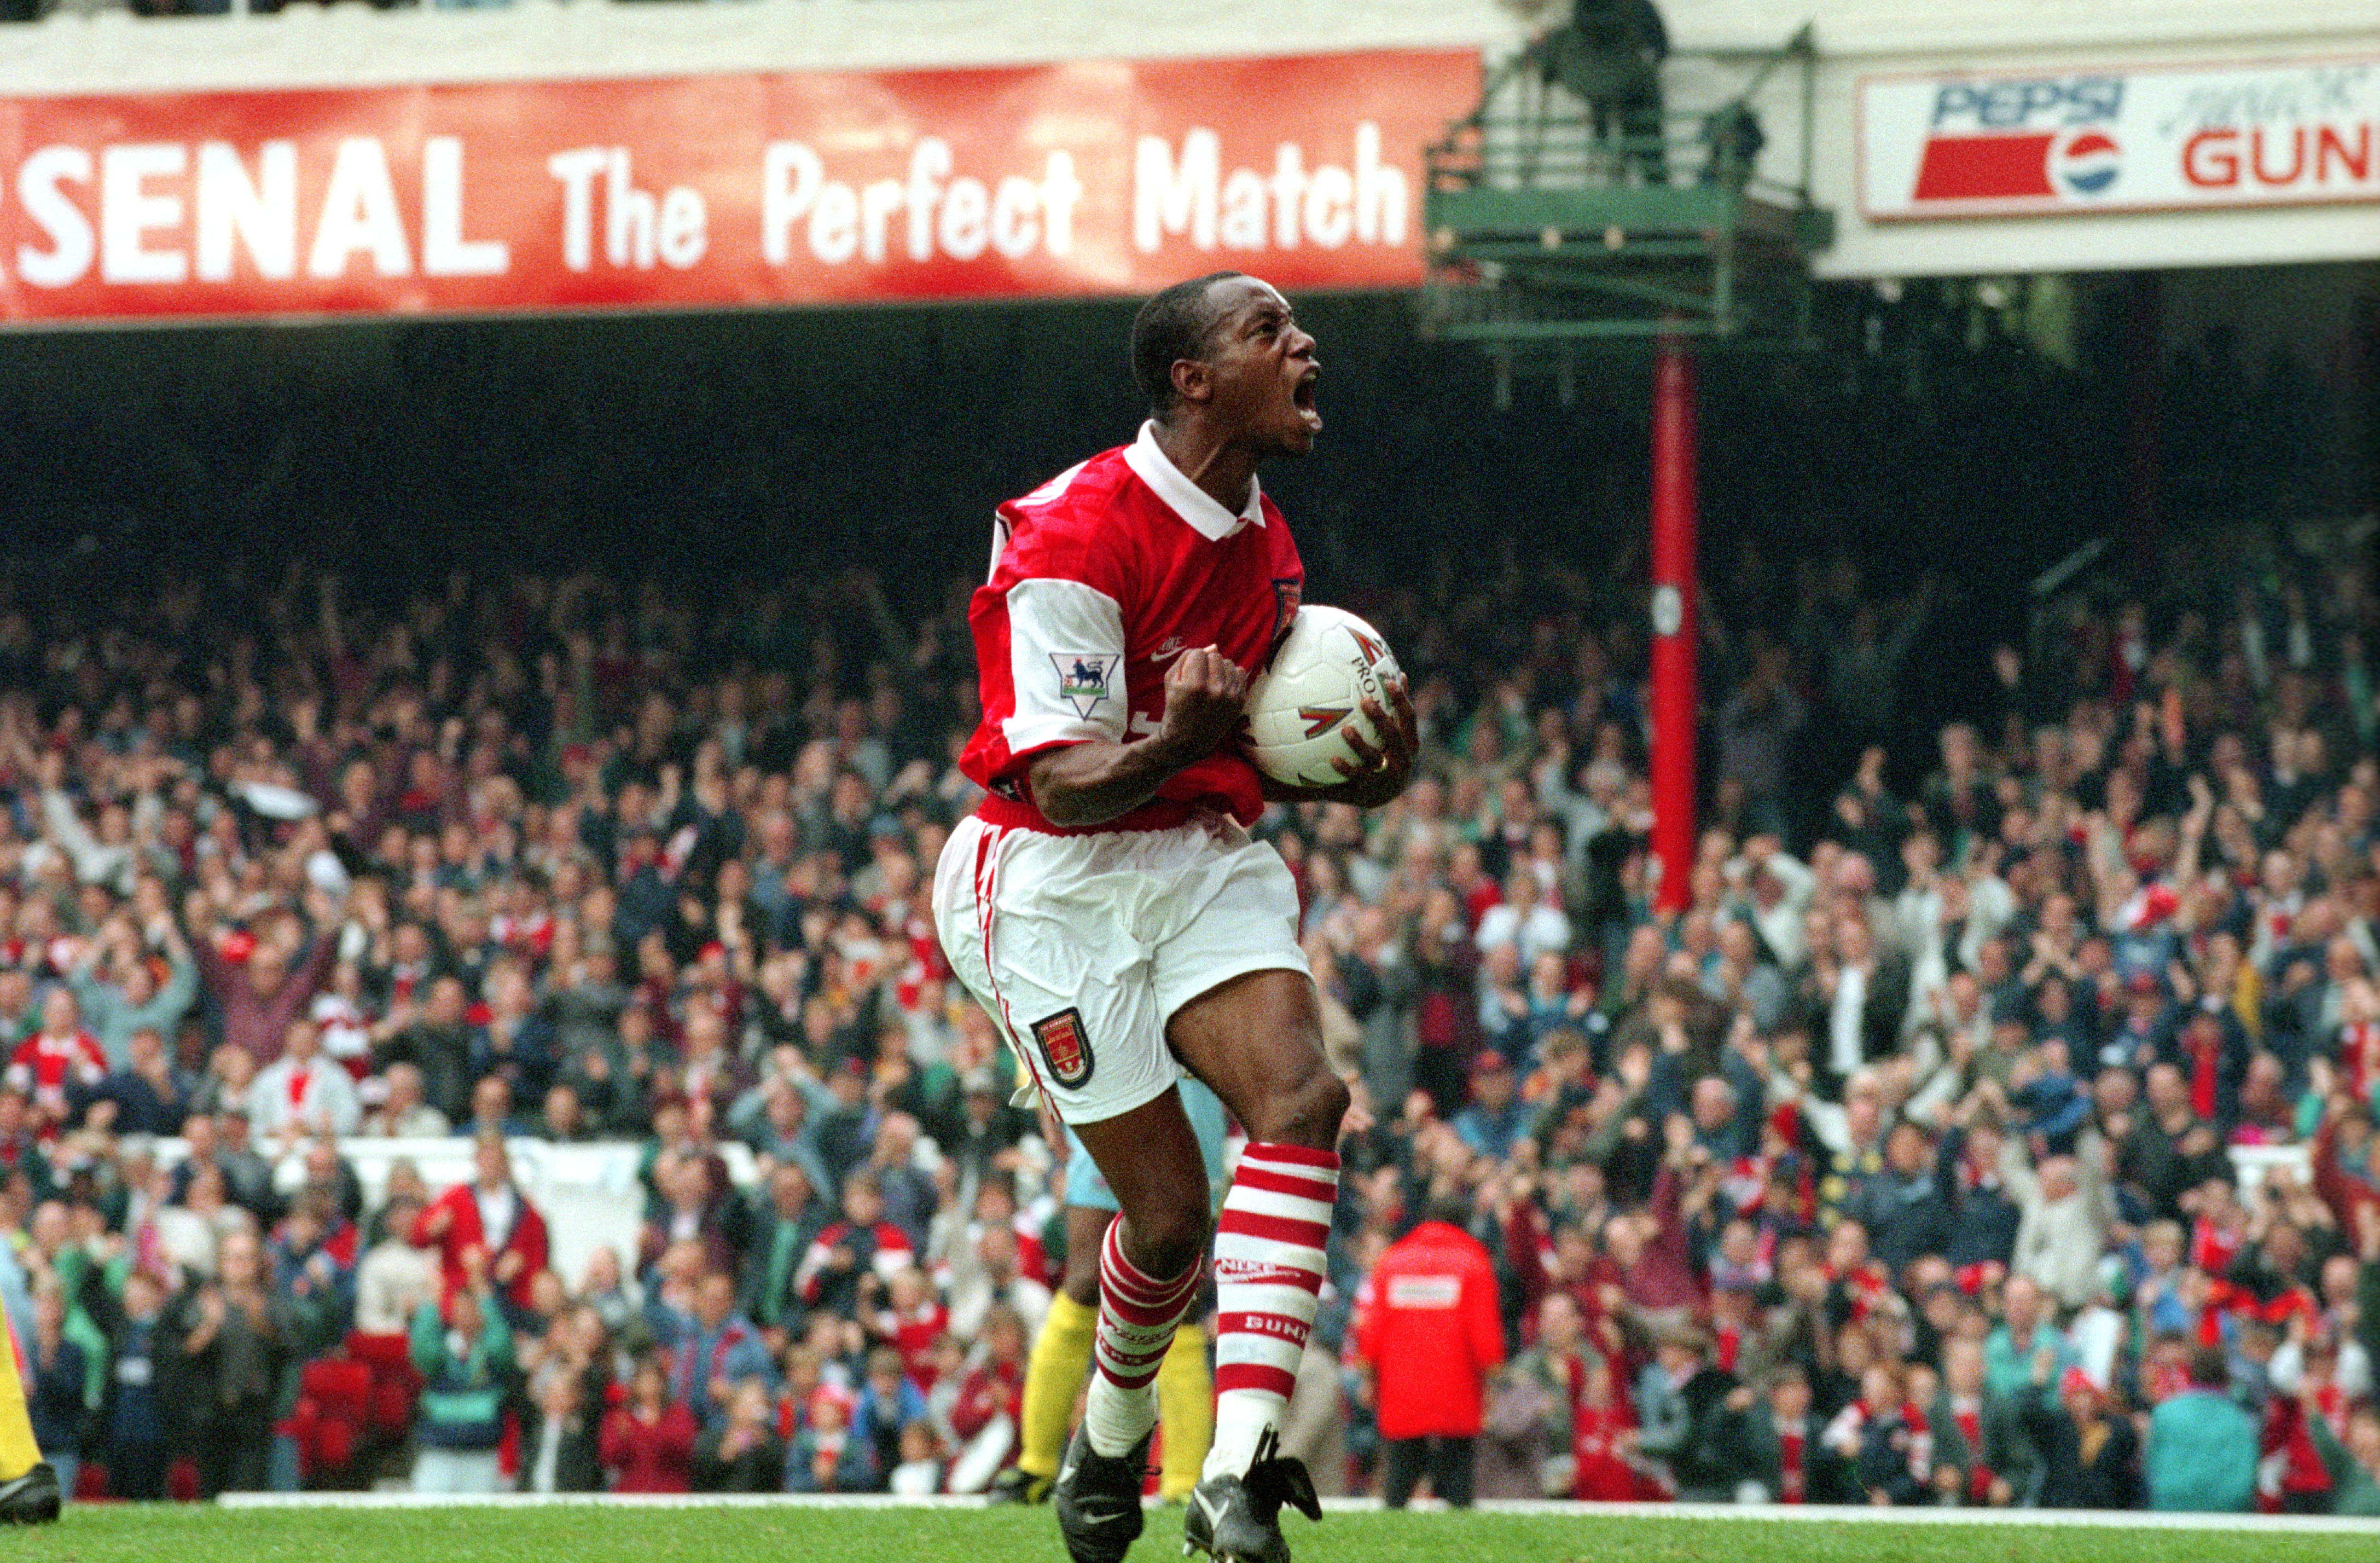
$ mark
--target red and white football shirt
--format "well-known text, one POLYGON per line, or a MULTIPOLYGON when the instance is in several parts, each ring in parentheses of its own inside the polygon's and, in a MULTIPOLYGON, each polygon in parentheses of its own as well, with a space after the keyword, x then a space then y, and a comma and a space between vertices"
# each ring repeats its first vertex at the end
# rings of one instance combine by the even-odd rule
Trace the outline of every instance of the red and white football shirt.
POLYGON ((27 1038, 12 1053, 5 1074, 7 1084, 30 1096, 39 1105, 60 1112, 66 1108, 70 1086, 94 1087, 107 1075, 108 1066, 103 1048, 90 1033, 80 1031, 55 1036, 44 1031, 27 1038))
MULTIPOLYGON (((1235 516, 1198 488, 1159 449, 1151 422, 1134 444, 1097 455, 999 510, 990 578, 974 593, 969 617, 978 663, 983 718, 961 760, 965 773, 992 794, 981 812, 995 824, 1054 830, 1026 793, 1028 762, 1044 750, 1086 741, 1127 741, 1157 733, 1162 720, 1165 673, 1180 652, 1212 645, 1243 669, 1260 669, 1296 610, 1302 593, 1303 568, 1284 519, 1253 484, 1247 506, 1235 516)), ((1260 777, 1245 757, 1228 745, 1168 779, 1153 800, 1098 829, 1159 829, 1180 823, 1202 804, 1250 824, 1262 811, 1260 777)))

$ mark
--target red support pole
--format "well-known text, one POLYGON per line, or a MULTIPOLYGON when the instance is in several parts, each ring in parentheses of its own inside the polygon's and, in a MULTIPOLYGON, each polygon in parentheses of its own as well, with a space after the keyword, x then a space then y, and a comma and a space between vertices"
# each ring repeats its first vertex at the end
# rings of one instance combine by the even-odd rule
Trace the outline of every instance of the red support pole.
POLYGON ((1663 910, 1682 910, 1688 904, 1695 838, 1696 631, 1695 622, 1696 487, 1696 397, 1694 362, 1684 341, 1667 332, 1658 339, 1654 372, 1651 517, 1652 617, 1651 775, 1654 812, 1652 849, 1659 872, 1657 904, 1663 910))

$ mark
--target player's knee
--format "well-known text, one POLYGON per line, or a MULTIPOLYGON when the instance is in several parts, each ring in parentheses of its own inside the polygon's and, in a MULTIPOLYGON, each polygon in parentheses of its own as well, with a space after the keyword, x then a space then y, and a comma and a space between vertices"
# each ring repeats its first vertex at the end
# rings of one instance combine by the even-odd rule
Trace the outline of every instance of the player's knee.
POLYGON ((1342 1123, 1352 1100, 1347 1086, 1337 1076, 1319 1064, 1293 1087, 1278 1093, 1258 1122, 1248 1125, 1255 1139, 1328 1151, 1336 1147, 1342 1123))
POLYGON ((1076 1303, 1086 1308, 1097 1308, 1099 1295, 1098 1265, 1095 1256, 1088 1264, 1077 1264, 1070 1254, 1061 1288, 1064 1295, 1076 1303))
POLYGON ((1167 1277, 1177 1276, 1198 1263, 1206 1249, 1210 1234, 1210 1219, 1203 1198, 1197 1202, 1171 1203, 1154 1215, 1146 1227, 1135 1226, 1136 1257, 1151 1276, 1167 1277))
POLYGON ((1199 1262, 1210 1236, 1211 1218, 1206 1203, 1206 1182, 1201 1178, 1179 1188, 1159 1187, 1140 1191, 1127 1204, 1121 1239, 1125 1257, 1147 1275, 1162 1279, 1179 1276, 1199 1262))
POLYGON ((1318 1072, 1312 1082, 1313 1099, 1308 1107, 1305 1127, 1309 1128, 1312 1138, 1305 1142, 1318 1149, 1336 1149, 1343 1120, 1351 1105, 1351 1093, 1344 1081, 1326 1069, 1318 1072))

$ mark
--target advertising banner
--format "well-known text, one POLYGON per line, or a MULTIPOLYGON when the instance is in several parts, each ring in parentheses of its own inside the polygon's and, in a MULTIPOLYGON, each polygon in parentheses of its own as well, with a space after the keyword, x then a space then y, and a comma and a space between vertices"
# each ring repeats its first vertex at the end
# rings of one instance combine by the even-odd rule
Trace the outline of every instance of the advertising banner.
POLYGON ((2101 67, 2068 72, 1868 77, 1858 82, 1858 184, 1863 213, 1873 221, 2380 201, 2380 56, 2285 63, 2101 67))
POLYGON ((1476 52, 1399 51, 1322 55, 874 73, 825 73, 0 100, 0 318, 21 321, 722 306, 1132 294, 1202 271, 1245 268, 1289 288, 1408 287, 1421 280, 1421 148, 1476 99, 1476 52))

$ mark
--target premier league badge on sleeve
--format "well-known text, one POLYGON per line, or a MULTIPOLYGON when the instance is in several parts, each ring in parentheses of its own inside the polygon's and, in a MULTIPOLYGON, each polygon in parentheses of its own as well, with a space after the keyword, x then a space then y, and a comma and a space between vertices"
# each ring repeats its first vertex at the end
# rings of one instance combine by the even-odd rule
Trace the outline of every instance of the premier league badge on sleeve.
POLYGON ((1077 1008, 1070 1007, 1032 1024, 1031 1032, 1054 1084, 1069 1090, 1079 1090, 1093 1077, 1095 1059, 1077 1008))
POLYGON ((1113 683, 1122 658, 1118 655, 1084 653, 1056 653, 1050 655, 1059 679, 1059 695, 1083 718, 1088 720, 1099 704, 1114 694, 1113 683))

